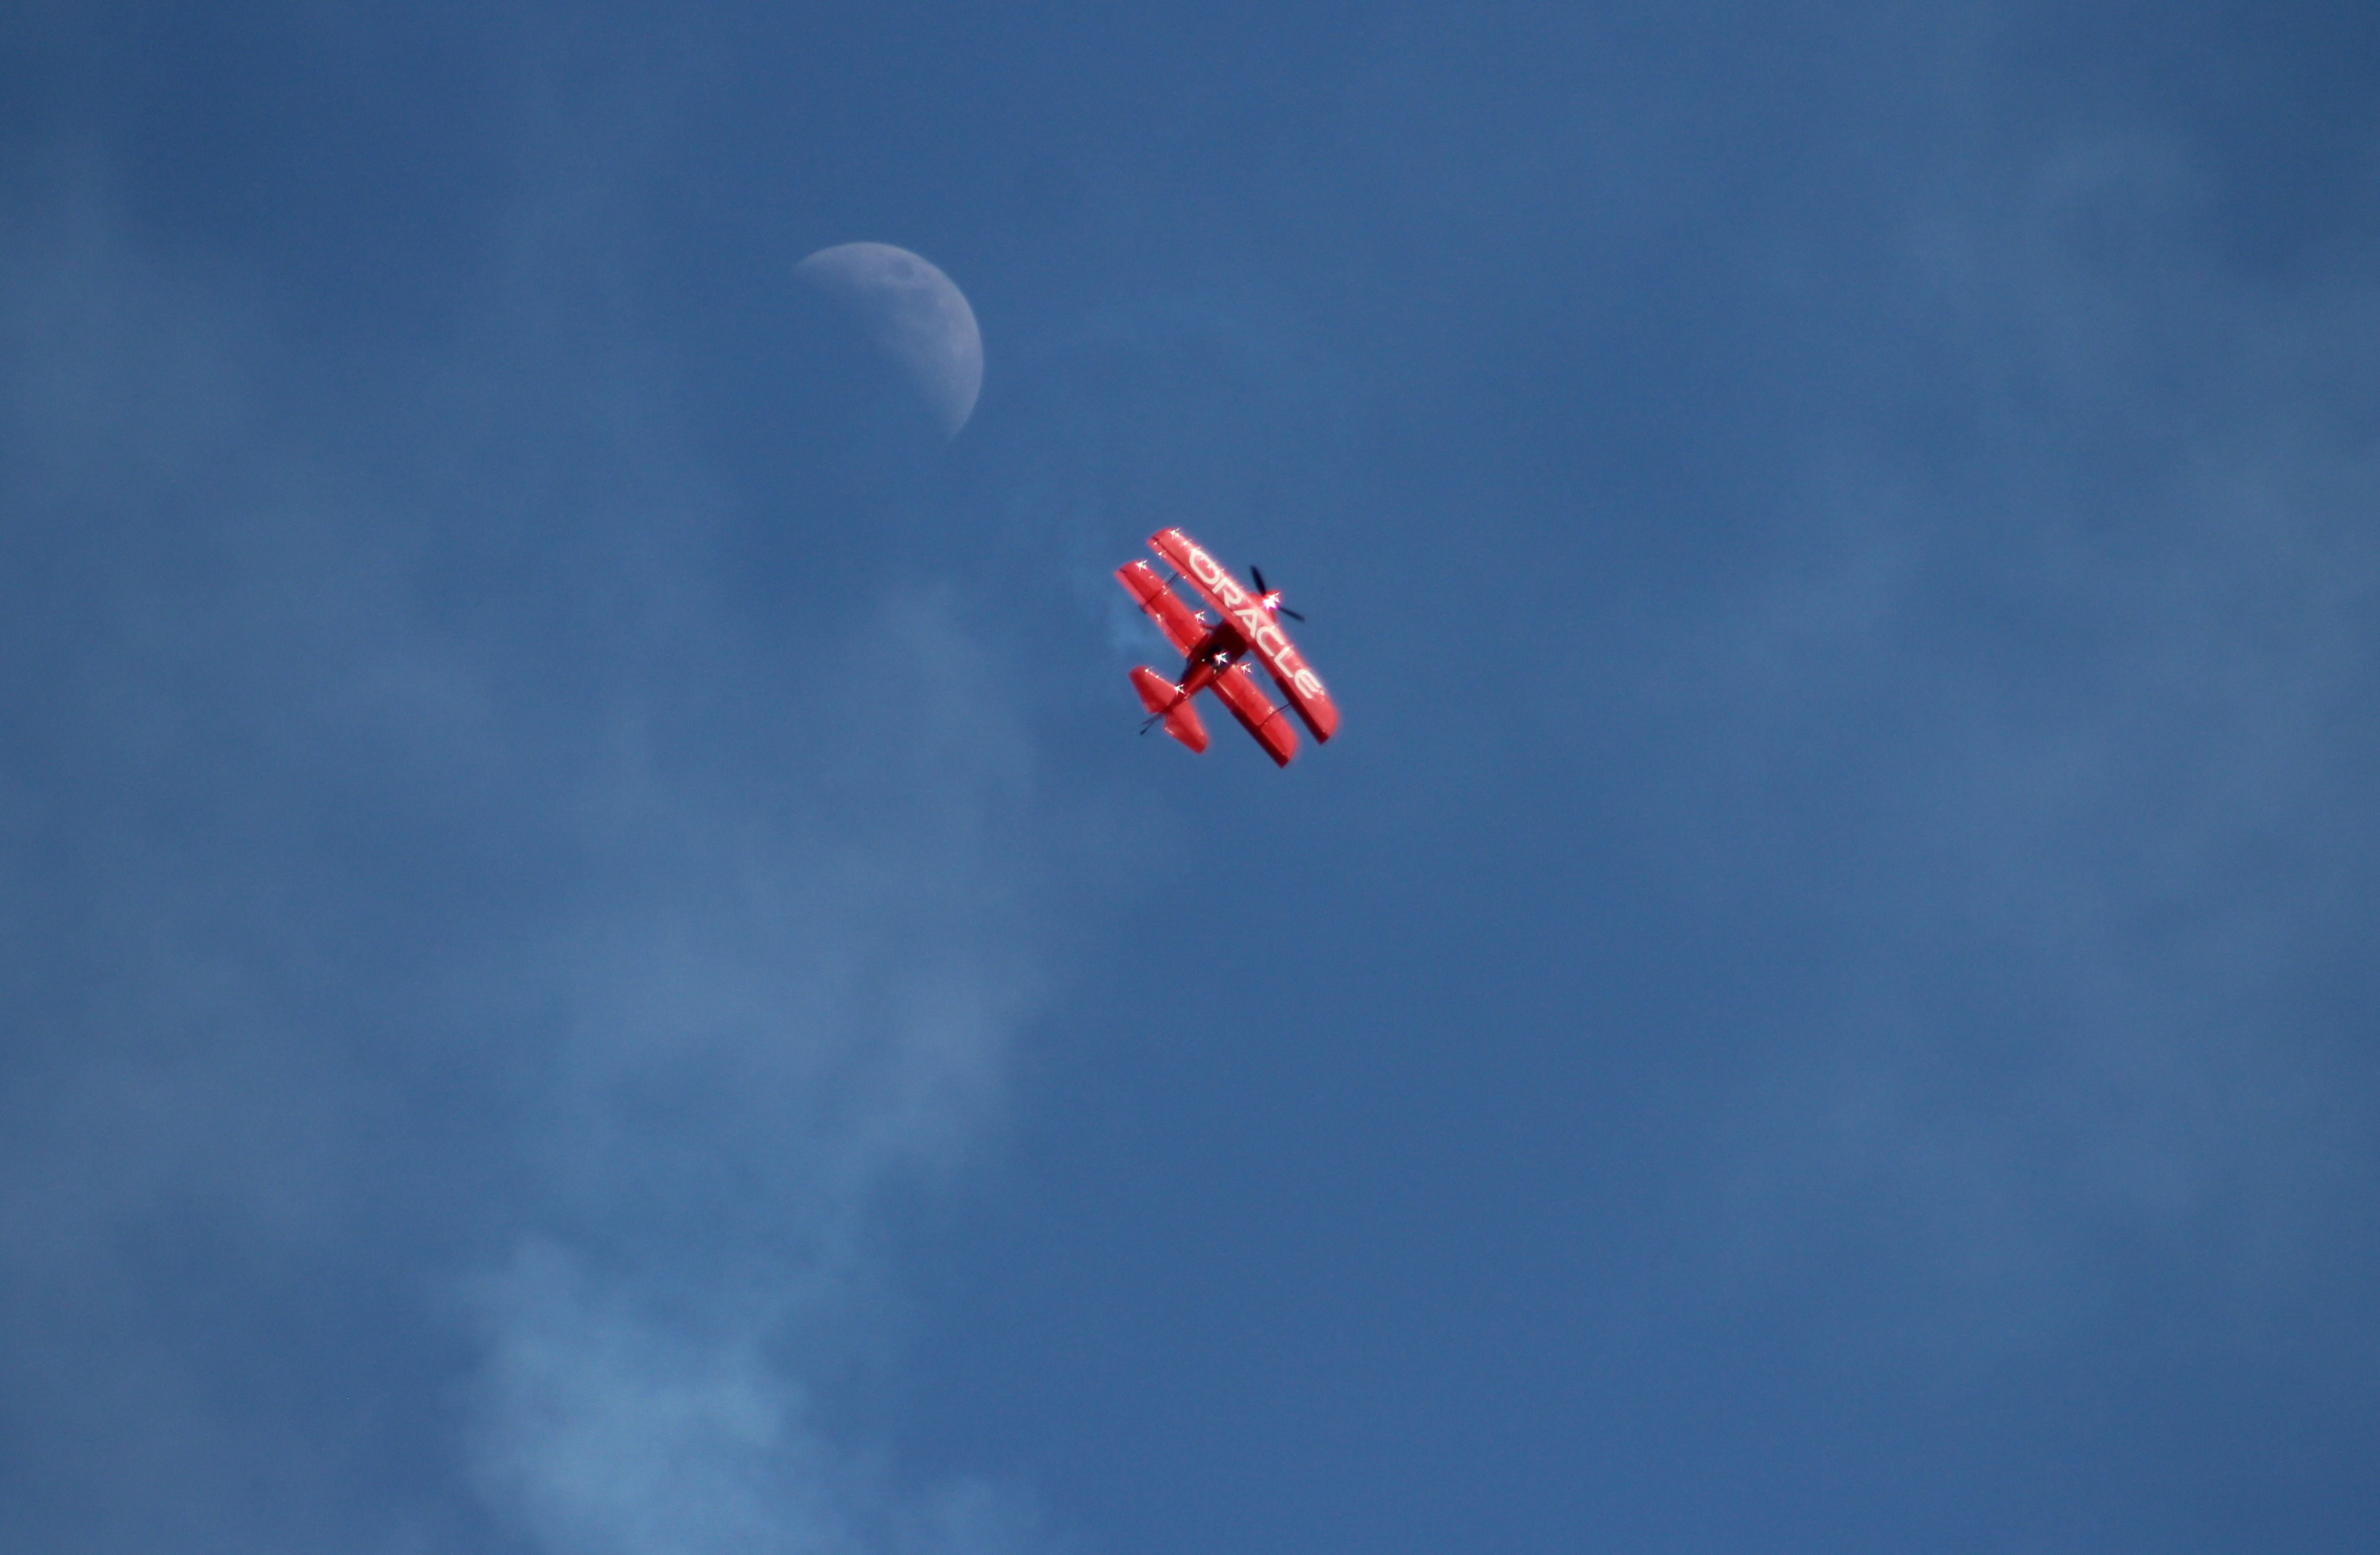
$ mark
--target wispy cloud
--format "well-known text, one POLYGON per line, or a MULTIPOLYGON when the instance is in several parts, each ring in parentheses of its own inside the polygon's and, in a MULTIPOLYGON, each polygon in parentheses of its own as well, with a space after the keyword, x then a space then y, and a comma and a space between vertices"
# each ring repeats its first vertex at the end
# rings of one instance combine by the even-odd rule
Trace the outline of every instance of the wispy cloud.
POLYGON ((475 1476, 504 1517, 542 1549, 595 1555, 645 1555, 653 1551, 890 1551, 904 1555, 987 1555, 1040 1546, 1028 1508, 1012 1493, 978 1480, 904 1492, 880 1457, 840 1440, 820 1422, 799 1379, 772 1350, 763 1315, 710 1313, 702 1322, 639 1305, 616 1284, 591 1280, 583 1267, 549 1243, 529 1242, 510 1265, 473 1282, 468 1291, 487 1355, 472 1391, 475 1476))
POLYGON ((0 1372, 8 1435, 48 1444, 0 1469, 0 1540, 43 1549, 104 1523, 125 1546, 660 1550, 996 1550, 1038 1542, 1018 1495, 974 1481, 918 1484, 833 1403, 852 1355, 898 1352, 879 1252, 903 1201, 947 1190, 1001 1115, 1007 1041, 1036 984, 1032 753, 996 675, 931 588, 873 586, 798 640, 749 612, 714 570, 722 497, 647 381, 594 346, 560 407, 504 365, 507 354, 579 348, 496 320, 468 362, 425 354, 364 405, 328 405, 307 388, 303 351, 220 276, 150 253, 93 167, 65 168, 51 191, 5 209, 0 528, 8 653, 0 680, 0 849, 12 884, 0 957, 11 987, 0 1372))

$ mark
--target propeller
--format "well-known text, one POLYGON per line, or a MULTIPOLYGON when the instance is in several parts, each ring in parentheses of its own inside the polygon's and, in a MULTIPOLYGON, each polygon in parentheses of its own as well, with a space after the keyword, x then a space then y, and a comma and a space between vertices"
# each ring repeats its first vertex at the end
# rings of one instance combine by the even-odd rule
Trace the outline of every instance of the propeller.
POLYGON ((1301 623, 1307 619, 1300 613, 1282 605, 1280 591, 1269 590, 1260 569, 1251 564, 1251 573, 1264 607, 1269 612, 1277 612, 1301 623))

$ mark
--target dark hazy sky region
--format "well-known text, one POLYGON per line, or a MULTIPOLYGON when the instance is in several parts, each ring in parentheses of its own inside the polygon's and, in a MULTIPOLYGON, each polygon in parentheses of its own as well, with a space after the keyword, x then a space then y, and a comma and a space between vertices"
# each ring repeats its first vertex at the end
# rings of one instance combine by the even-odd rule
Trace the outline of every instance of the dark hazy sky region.
POLYGON ((29 0, 0 25, 0 1550, 32 1555, 1309 1555, 1312 1551, 2114 1555, 2368 1551, 2380 1547, 2380 18, 2370 4, 1620 5, 140 6, 29 0), (1285 588, 1345 725, 1282 772, 1220 716, 1206 757, 1144 737, 1126 671, 1163 652, 1109 574, 1172 523, 1285 588), (856 388, 795 306, 799 259, 856 240, 913 249, 965 289, 985 343, 981 400, 945 446, 856 388))

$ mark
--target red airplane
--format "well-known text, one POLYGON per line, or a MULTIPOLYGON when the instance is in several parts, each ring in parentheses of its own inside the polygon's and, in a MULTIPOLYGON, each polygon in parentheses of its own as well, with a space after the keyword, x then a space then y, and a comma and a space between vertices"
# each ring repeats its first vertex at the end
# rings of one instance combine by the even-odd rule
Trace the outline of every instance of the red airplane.
POLYGON ((1250 591, 1179 528, 1167 528, 1149 538, 1152 550, 1179 575, 1188 578, 1217 615, 1193 612, 1147 562, 1134 561, 1119 568, 1116 576, 1186 661, 1178 684, 1143 665, 1131 671, 1131 680, 1153 723, 1161 721, 1172 736, 1195 752, 1204 752, 1209 740, 1191 699, 1201 689, 1212 690, 1279 765, 1287 766, 1298 749, 1295 729, 1258 686, 1248 660, 1260 659, 1318 742, 1327 742, 1338 729, 1338 712, 1325 687, 1277 622, 1276 616, 1305 617, 1281 606, 1280 592, 1266 590, 1260 571, 1255 571, 1256 589, 1250 591))

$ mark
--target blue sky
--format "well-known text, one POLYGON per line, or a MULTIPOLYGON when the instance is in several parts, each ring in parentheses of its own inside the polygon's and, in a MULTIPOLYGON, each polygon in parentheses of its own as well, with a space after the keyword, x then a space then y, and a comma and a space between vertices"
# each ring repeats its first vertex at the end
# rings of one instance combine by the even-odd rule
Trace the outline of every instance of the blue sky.
POLYGON ((2380 1087, 2374 762, 2380 756, 2380 21, 2361 6, 999 6, 183 8, 20 6, 0 28, 0 1547, 42 1551, 674 1552, 2365 1550, 2380 1526, 2380 1087), (1288 589, 1346 726, 1283 773, 1225 726, 1205 759, 1140 737, 1125 670, 1158 650, 1108 573, 1170 523, 1288 589), (796 327, 792 264, 859 239, 911 247, 965 289, 986 339, 982 400, 947 450, 877 439, 796 327))

